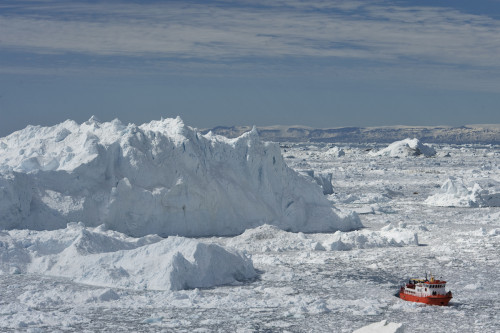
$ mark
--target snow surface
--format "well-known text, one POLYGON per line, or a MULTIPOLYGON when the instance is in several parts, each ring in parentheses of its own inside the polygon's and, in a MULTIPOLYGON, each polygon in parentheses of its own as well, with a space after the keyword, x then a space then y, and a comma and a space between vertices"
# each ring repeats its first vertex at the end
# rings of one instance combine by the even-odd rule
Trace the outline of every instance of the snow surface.
POLYGON ((143 236, 149 234, 191 236, 234 235, 261 224, 271 224, 290 231, 315 232, 346 231, 362 227, 355 213, 338 211, 323 195, 320 188, 288 167, 283 160, 279 145, 261 141, 255 129, 233 140, 211 134, 201 135, 197 130, 185 125, 180 118, 155 121, 138 126, 132 124, 124 125, 118 120, 102 123, 92 118, 82 125, 70 120, 51 127, 31 126, 0 139, 0 229, 21 229, 50 230, 64 228, 67 223, 81 221, 91 228, 103 224, 108 228, 133 236, 143 236))
MULTIPOLYGON (((55 277, 39 273, 25 273, 23 265, 11 265, 58 254, 74 242, 82 229, 120 241, 106 242, 113 251, 103 253, 103 248, 94 244, 86 249, 97 248, 90 256, 132 251, 159 244, 161 239, 155 235, 135 238, 101 227, 96 228, 73 224, 59 231, 5 230, 1 233, 2 245, 18 244, 9 255, 9 265, 0 278, 0 331, 50 331, 79 332, 83 331, 204 332, 350 332, 375 323, 401 323, 407 332, 500 332, 500 324, 498 295, 500 270, 500 207, 448 207, 430 206, 424 203, 450 177, 461 179, 468 189, 476 183, 492 194, 500 179, 500 146, 442 145, 435 147, 443 154, 432 158, 395 158, 368 155, 367 149, 381 149, 381 145, 344 145, 345 156, 333 159, 325 154, 330 145, 308 143, 289 146, 284 153, 286 163, 295 170, 311 169, 316 173, 331 173, 334 193, 324 196, 339 208, 364 211, 360 217, 365 228, 353 232, 307 233, 284 231, 272 225, 255 226, 235 237, 208 237, 195 239, 200 243, 217 245, 231 253, 238 248, 251 261, 257 274, 256 278, 215 287, 183 290, 140 290, 135 288, 104 287, 75 282, 74 278, 55 277), (447 288, 453 292, 453 298, 448 307, 437 307, 403 301, 395 296, 401 283, 412 277, 421 277, 426 270, 448 281, 447 288), (343 249, 327 247, 337 239, 352 246, 343 249), (357 242, 364 236, 374 242, 357 242), (119 244, 132 244, 121 250, 119 244)), ((312 178, 303 178, 313 184, 312 178)))
POLYGON ((412 139, 408 138, 403 140, 394 142, 387 147, 376 152, 370 152, 371 155, 376 156, 406 157, 411 156, 418 156, 422 155, 426 157, 431 157, 436 155, 436 150, 428 145, 422 143, 416 138, 412 139))

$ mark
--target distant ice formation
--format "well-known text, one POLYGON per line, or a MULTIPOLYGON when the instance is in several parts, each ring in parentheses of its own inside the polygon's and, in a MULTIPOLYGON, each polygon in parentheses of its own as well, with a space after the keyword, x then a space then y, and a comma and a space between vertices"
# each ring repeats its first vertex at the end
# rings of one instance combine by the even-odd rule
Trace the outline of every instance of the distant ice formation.
POLYGON ((87 228, 82 224, 71 223, 67 228, 53 231, 40 231, 14 230, 0 234, 0 273, 30 273, 69 278, 77 282, 106 287, 147 290, 172 290, 191 289, 199 287, 210 287, 238 282, 257 276, 251 260, 238 252, 225 249, 215 244, 208 244, 182 237, 170 237, 166 239, 156 236, 147 236, 140 238, 130 238, 118 232, 107 231, 102 228, 87 228))
POLYGON ((344 149, 334 146, 326 151, 325 154, 326 156, 331 157, 337 158, 340 157, 345 156, 345 152, 344 149))
POLYGON ((422 143, 416 138, 412 139, 408 138, 404 140, 398 141, 391 144, 387 147, 376 152, 370 152, 370 155, 375 156, 405 157, 412 156, 418 156, 422 155, 426 157, 431 157, 436 155, 435 149, 429 146, 422 143))
POLYGON ((462 179, 453 177, 449 177, 443 184, 439 190, 434 194, 430 196, 425 200, 425 204, 432 206, 451 207, 486 207, 491 206, 496 207, 500 207, 500 187, 496 187, 492 186, 490 190, 485 190, 476 182, 470 189, 465 185, 462 179))
POLYGON ((102 123, 93 118, 82 124, 69 120, 51 127, 31 126, 0 139, 0 229, 53 229, 64 228, 68 222, 81 221, 88 226, 104 225, 109 229, 119 231, 132 236, 143 236, 149 234, 191 236, 232 235, 241 233, 246 229, 267 223, 295 232, 323 232, 352 230, 362 226, 356 213, 343 213, 333 207, 316 184, 299 175, 285 164, 278 145, 261 141, 255 129, 233 140, 211 134, 202 135, 197 130, 185 125, 180 118, 155 121, 138 126, 133 124, 125 125, 118 120, 102 123))

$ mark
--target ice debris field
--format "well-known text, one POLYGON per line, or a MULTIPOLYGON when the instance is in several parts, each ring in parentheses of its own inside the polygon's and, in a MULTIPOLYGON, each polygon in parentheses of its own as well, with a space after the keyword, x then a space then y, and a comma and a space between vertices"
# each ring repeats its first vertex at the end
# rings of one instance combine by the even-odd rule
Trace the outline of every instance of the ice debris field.
POLYGON ((255 129, 233 140, 210 134, 203 135, 178 119, 163 119, 138 126, 115 121, 102 123, 93 118, 81 125, 70 120, 51 127, 29 126, 0 140, 0 331, 61 331, 308 332, 417 332, 440 331, 496 332, 500 330, 499 282, 500 206, 500 147, 492 145, 436 145, 409 138, 386 146, 373 144, 275 143, 263 142, 255 129), (428 270, 444 278, 454 295, 449 307, 435 307, 403 301, 395 296, 401 283, 411 277, 420 277, 428 270))

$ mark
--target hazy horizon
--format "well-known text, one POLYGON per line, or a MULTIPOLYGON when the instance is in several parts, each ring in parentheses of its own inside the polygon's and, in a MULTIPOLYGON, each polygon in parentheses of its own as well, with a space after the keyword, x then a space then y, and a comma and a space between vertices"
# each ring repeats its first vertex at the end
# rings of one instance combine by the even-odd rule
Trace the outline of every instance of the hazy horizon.
POLYGON ((0 3, 0 58, 0 138, 29 125, 53 125, 69 118, 81 123, 95 114, 102 122, 114 119, 139 124, 163 117, 181 116, 187 125, 199 128, 240 125, 301 125, 316 128, 390 126, 460 126, 470 124, 500 124, 500 38, 500 0, 462 1, 275 1, 271 3, 263 1, 116 1, 105 3, 90 1, 6 1, 0 3))

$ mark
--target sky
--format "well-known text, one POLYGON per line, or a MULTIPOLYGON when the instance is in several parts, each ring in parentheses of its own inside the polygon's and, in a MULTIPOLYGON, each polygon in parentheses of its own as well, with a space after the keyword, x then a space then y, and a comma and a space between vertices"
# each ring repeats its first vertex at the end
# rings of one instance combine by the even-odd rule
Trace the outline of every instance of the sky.
POLYGON ((53 125, 69 118, 81 123, 94 115, 103 122, 118 118, 123 122, 139 124, 163 117, 180 116, 188 126, 200 128, 239 125, 302 125, 320 128, 399 125, 419 126, 500 123, 500 0, 338 1, 263 0, 243 1, 99 1, 1 0, 0 5, 0 137, 30 125, 53 125))

